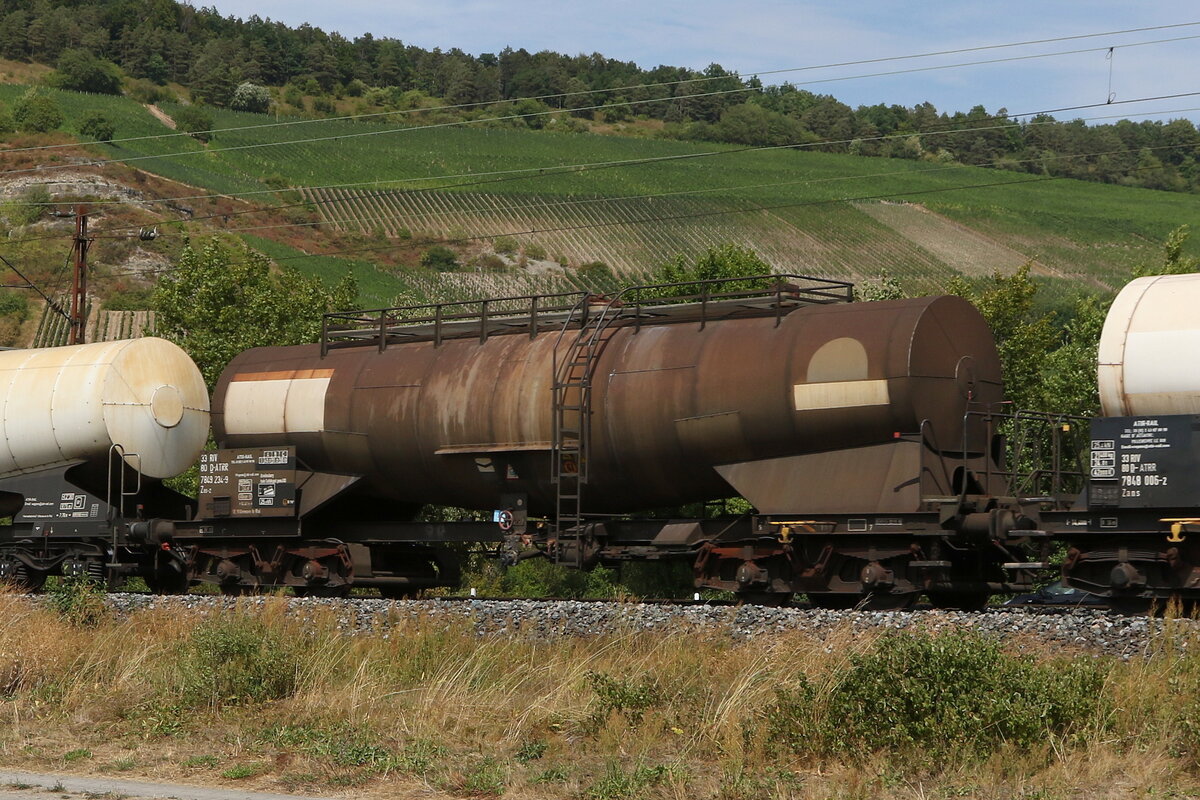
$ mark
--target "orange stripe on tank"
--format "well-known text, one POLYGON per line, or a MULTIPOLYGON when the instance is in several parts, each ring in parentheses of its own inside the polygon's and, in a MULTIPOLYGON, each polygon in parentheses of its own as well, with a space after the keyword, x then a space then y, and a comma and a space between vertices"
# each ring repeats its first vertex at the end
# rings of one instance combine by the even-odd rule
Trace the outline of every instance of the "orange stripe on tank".
POLYGON ((289 380, 331 378, 334 373, 334 369, 299 369, 295 370, 287 370, 263 372, 241 373, 234 375, 231 380, 235 382, 252 381, 289 380))

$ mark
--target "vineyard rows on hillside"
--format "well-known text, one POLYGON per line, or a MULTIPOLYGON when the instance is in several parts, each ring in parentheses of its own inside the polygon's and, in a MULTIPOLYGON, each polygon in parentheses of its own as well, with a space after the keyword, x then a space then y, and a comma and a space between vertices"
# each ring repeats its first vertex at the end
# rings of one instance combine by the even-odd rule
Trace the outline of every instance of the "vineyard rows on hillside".
MULTIPOLYGON (((307 121, 220 110, 211 113, 219 130, 208 144, 177 134, 131 98, 48 90, 68 117, 64 129, 72 132, 89 112, 102 111, 114 121, 117 138, 170 136, 87 146, 100 160, 113 159, 211 192, 256 192, 247 201, 270 205, 272 189, 312 187, 303 193, 331 226, 382 239, 407 232, 424 239, 465 239, 506 234, 573 265, 599 260, 628 275, 643 272, 666 260, 728 242, 750 247, 778 269, 853 280, 876 279, 884 269, 911 291, 937 290, 954 274, 981 276, 1031 258, 1041 279, 1058 284, 1054 292, 1122 286, 1134 265, 1158 258, 1159 244, 1174 227, 1198 220, 1194 196, 902 159, 871 159, 794 148, 745 153, 725 145, 473 126, 421 129, 412 116, 365 121, 329 120, 307 121)), ((243 234, 254 246, 305 271, 334 281, 350 267, 358 275, 365 302, 384 304, 420 283, 456 285, 463 280, 375 269, 368 247, 355 261, 298 254, 293 245, 243 234)), ((28 87, 0 84, 0 103, 11 104, 28 87)), ((528 280, 496 275, 489 283, 519 287, 528 280)), ((53 181, 58 155, 47 153, 45 179, 53 181)), ((466 257, 488 249, 468 241, 466 257)), ((177 114, 181 106, 162 102, 166 114, 177 114)))
POLYGON ((692 256, 726 241, 749 247, 780 271, 798 271, 831 278, 862 279, 887 271, 915 289, 931 289, 953 271, 929 252, 847 203, 768 211, 761 210, 748 201, 687 198, 564 198, 504 194, 425 191, 357 191, 323 188, 304 193, 320 211, 325 222, 340 231, 391 237, 420 236, 455 242, 478 239, 486 243, 504 235, 542 247, 555 260, 572 265, 600 260, 622 274, 636 275, 681 253, 692 256))

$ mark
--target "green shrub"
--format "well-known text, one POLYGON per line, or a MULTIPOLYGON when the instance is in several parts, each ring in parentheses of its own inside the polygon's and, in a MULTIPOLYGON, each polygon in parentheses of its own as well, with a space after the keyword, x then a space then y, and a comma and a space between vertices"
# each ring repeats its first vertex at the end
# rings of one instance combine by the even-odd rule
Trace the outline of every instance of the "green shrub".
POLYGON ((387 749, 378 743, 374 735, 367 729, 343 724, 338 724, 330 726, 285 725, 268 728, 262 732, 261 739, 277 747, 297 749, 311 756, 329 759, 334 765, 342 767, 369 767, 375 770, 388 770, 396 767, 400 760, 387 749))
POLYGON ((589 800, 622 800, 626 798, 646 798, 648 789, 663 782, 670 777, 670 770, 664 766, 653 767, 640 765, 629 772, 624 771, 617 762, 612 762, 607 767, 603 777, 587 789, 585 796, 589 800))
POLYGON ((179 130, 190 134, 201 141, 208 142, 211 138, 211 131, 214 127, 214 122, 211 113, 201 107, 194 105, 180 107, 174 114, 174 119, 179 130))
POLYGON ((973 633, 933 636, 896 633, 881 638, 867 654, 850 656, 850 667, 820 692, 801 676, 794 688, 781 690, 768 716, 769 738, 798 752, 865 756, 876 751, 919 752, 934 756, 952 754, 982 756, 1004 743, 1026 748, 1046 742, 1050 736, 1064 736, 1082 731, 1100 719, 1100 695, 1104 681, 1104 669, 1093 660, 1080 658, 1042 663, 1004 651, 997 641, 973 633))
POLYGON ((85 48, 66 49, 59 58, 56 71, 49 76, 48 81, 51 85, 61 89, 98 94, 121 95, 122 78, 119 68, 111 62, 98 58, 85 48))
MULTIPOLYGON (((598 598, 612 598, 622 593, 616 581, 616 571, 601 566, 586 572, 553 563, 545 559, 529 559, 505 569, 499 580, 498 593, 502 596, 519 597, 598 598)), ((483 580, 469 585, 488 584, 485 575, 483 580)), ((465 580, 475 580, 475 576, 467 576, 465 580)))
POLYGON ((476 263, 480 269, 487 271, 503 271, 508 268, 508 264, 504 259, 497 255, 489 253, 486 253, 479 256, 476 263))
POLYGON ((197 625, 186 642, 179 659, 181 697, 190 704, 212 706, 253 704, 289 697, 296 689, 300 657, 294 645, 286 640, 278 625, 267 625, 262 619, 244 612, 238 612, 223 616, 208 618, 197 625))
POLYGON ((117 292, 105 299, 102 306, 104 310, 115 311, 131 311, 150 310, 154 309, 153 297, 154 289, 149 287, 136 287, 117 292))
POLYGON ((84 117, 80 124, 79 131, 83 135, 102 142, 110 142, 115 136, 115 126, 111 119, 103 113, 98 111, 93 111, 84 117))
POLYGON ((300 87, 294 84, 289 84, 284 88, 283 95, 283 101, 290 105, 300 108, 303 103, 303 93, 300 87))
POLYGON ((23 132, 41 133, 58 129, 63 124, 64 116, 58 105, 47 93, 36 87, 32 87, 15 102, 12 111, 12 118, 17 129, 23 132))
POLYGON ((0 292, 0 316, 12 316, 23 322, 28 319, 29 313, 29 300, 27 295, 19 292, 11 291, 0 292))
POLYGON ((426 776, 436 768, 448 755, 448 749, 427 739, 415 739, 408 744, 398 757, 397 768, 402 771, 413 775, 426 776))
POLYGON ((235 765, 221 772, 221 777, 228 779, 237 780, 254 777, 266 771, 267 767, 265 764, 258 762, 253 762, 235 765))
POLYGON ((16 226, 29 225, 40 220, 48 209, 51 198, 48 188, 43 184, 35 184, 26 188, 19 198, 4 204, 4 214, 11 225, 16 226))
POLYGON ((593 261, 579 265, 576 269, 576 276, 579 282, 589 289, 604 291, 612 288, 618 283, 615 274, 608 265, 600 261, 593 261))
POLYGON ((514 758, 520 763, 527 763, 531 761, 541 759, 545 754, 548 748, 547 742, 543 740, 531 740, 523 743, 516 753, 514 758))
POLYGON ((547 257, 547 250, 542 246, 535 243, 527 243, 523 249, 523 253, 527 258, 535 260, 545 260, 547 257))
POLYGON ((465 794, 469 796, 499 796, 504 793, 507 780, 506 770, 492 758, 484 758, 467 773, 459 788, 465 794))
POLYGON ((612 713, 619 713, 633 726, 640 725, 646 711, 662 703, 665 698, 664 691, 656 679, 651 676, 637 682, 631 678, 620 678, 597 672, 589 672, 587 676, 592 689, 596 697, 596 705, 592 717, 595 724, 599 725, 612 713))
POLYGON ((64 620, 73 625, 85 627, 94 626, 107 617, 109 612, 106 602, 106 592, 101 583, 87 576, 71 576, 46 585, 47 602, 64 620))
POLYGON ((165 101, 177 103, 178 99, 174 92, 149 80, 140 79, 129 82, 129 96, 141 103, 148 104, 154 104, 165 101))
POLYGON ((518 248, 518 243, 515 238, 508 236, 500 236, 493 240, 493 248, 495 252, 507 255, 511 255, 517 252, 518 248))
POLYGON ((459 265, 457 254, 449 248, 442 245, 435 245, 424 252, 419 259, 422 267, 439 271, 447 271, 456 269, 459 265))
POLYGON ((269 110, 271 99, 269 90, 264 86, 249 82, 243 82, 235 89, 229 105, 232 110, 256 113, 265 113, 269 110))

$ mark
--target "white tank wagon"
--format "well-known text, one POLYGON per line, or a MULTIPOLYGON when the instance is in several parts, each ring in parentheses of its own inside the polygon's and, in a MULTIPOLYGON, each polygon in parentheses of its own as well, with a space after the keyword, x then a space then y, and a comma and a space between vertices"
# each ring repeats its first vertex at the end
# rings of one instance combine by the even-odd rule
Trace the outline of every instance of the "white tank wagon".
POLYGON ((1098 384, 1102 413, 1106 417, 1158 415, 1200 414, 1200 273, 1143 277, 1133 280, 1118 294, 1107 315, 1100 340, 1098 354, 1098 384))
POLYGON ((49 575, 85 575, 115 585, 134 574, 163 592, 186 589, 186 554, 171 545, 176 520, 193 518, 196 503, 164 486, 160 480, 181 474, 197 461, 208 438, 209 400, 201 372, 183 350, 162 338, 146 338, 54 348, 0 352, 0 516, 11 517, 11 523, 0 527, 0 580, 36 590, 49 575))
POLYGON ((0 478, 37 471, 78 461, 104 461, 114 443, 122 447, 130 466, 155 479, 176 476, 195 462, 207 441, 209 401, 202 375, 188 355, 176 345, 157 337, 64 347, 0 352, 0 478))

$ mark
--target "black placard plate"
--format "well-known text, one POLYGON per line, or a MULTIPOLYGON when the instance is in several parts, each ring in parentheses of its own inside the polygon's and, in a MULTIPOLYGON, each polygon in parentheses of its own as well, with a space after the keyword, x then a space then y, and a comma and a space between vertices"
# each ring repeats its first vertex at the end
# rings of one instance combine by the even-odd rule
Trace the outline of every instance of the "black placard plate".
POLYGON ((1093 419, 1091 429, 1090 476, 1089 505, 1093 508, 1170 508, 1200 504, 1200 415, 1171 415, 1152 417, 1119 417, 1093 419))

